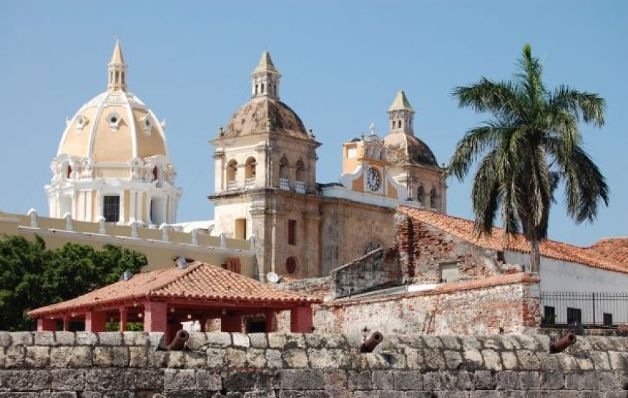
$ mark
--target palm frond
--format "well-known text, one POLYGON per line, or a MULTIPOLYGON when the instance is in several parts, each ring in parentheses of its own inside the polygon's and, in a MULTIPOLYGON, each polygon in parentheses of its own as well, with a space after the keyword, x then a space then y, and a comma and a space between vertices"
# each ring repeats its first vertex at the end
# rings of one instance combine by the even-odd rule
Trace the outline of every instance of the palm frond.
POLYGON ((582 118, 585 123, 592 123, 597 127, 601 127, 605 124, 604 113, 606 105, 605 100, 595 93, 583 92, 570 88, 569 86, 561 85, 554 90, 548 101, 549 109, 553 112, 561 110, 566 111, 573 115, 578 122, 582 118))

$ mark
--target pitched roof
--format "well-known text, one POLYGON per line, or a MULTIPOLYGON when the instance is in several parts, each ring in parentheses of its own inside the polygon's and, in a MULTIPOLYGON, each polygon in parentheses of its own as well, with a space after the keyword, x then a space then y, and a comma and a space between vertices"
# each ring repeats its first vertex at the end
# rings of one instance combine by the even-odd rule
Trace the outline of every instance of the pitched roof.
POLYGON ((130 300, 179 298, 206 303, 213 300, 223 302, 236 301, 240 303, 258 303, 279 305, 322 302, 319 298, 312 297, 282 290, 268 284, 262 283, 253 279, 209 264, 194 261, 183 270, 175 266, 136 275, 126 281, 120 281, 67 301, 39 308, 29 312, 29 316, 34 317, 54 313, 73 311, 128 301, 130 300))
POLYGON ((120 42, 121 41, 117 40, 116 41, 110 62, 110 64, 125 64, 124 59, 121 48, 120 42))
POLYGON ((413 111, 413 109, 408 100, 403 90, 400 90, 396 95, 395 100, 394 98, 393 102, 389 108, 389 113, 390 111, 401 110, 406 110, 413 111))
POLYGON ((599 240, 587 249, 594 251, 612 259, 628 267, 628 237, 615 237, 613 238, 606 238, 599 240))
MULTIPOLYGON (((428 210, 399 206, 398 211, 411 217, 416 220, 423 222, 476 245, 484 248, 501 251, 506 250, 524 253, 529 253, 529 244, 521 233, 504 237, 504 229, 494 227, 491 236, 484 234, 478 237, 475 233, 473 221, 443 214, 428 210)), ((622 273, 628 273, 628 265, 615 260, 597 251, 547 239, 541 242, 540 248, 542 257, 555 259, 622 273)))

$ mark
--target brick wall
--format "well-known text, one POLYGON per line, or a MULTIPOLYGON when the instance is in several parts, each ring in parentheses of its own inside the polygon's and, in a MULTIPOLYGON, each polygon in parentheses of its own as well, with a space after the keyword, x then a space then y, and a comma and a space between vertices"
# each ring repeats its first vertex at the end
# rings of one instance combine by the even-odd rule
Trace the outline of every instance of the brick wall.
POLYGON ((538 280, 522 273, 488 278, 480 281, 471 281, 438 285, 434 290, 366 298, 338 300, 314 307, 314 323, 318 332, 325 333, 335 333, 356 334, 365 327, 371 330, 379 330, 385 333, 403 333, 410 332, 432 334, 452 334, 521 333, 540 324, 540 306, 538 294, 538 280))
POLYGON ((593 397, 614 398, 625 397, 628 389, 628 339, 619 337, 584 337, 562 354, 549 354, 550 339, 546 336, 497 335, 478 337, 399 335, 387 335, 374 353, 362 354, 358 351, 359 341, 342 335, 287 334, 193 333, 186 351, 169 352, 159 349, 161 334, 134 332, 118 333, 22 332, 18 333, 0 333, 0 397, 62 397, 66 398, 143 397, 273 397, 286 398, 345 397, 349 398, 376 397, 593 397))
POLYGON ((509 272, 520 271, 521 267, 504 266, 497 251, 484 249, 427 224, 421 222, 401 213, 397 213, 395 217, 396 239, 405 280, 409 282, 436 283, 440 281, 439 267, 442 263, 457 264, 461 280, 479 279, 509 272))

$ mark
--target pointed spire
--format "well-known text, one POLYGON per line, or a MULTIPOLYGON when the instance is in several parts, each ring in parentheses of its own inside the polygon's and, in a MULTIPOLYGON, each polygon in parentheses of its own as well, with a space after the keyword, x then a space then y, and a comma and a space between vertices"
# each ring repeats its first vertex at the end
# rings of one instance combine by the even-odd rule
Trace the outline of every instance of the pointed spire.
POLYGON ((108 65, 108 90, 113 91, 118 90, 125 91, 127 90, 126 77, 126 69, 127 67, 125 63, 121 48, 120 41, 116 40, 111 59, 108 65))
POLYGON ((274 64, 268 51, 264 51, 257 66, 255 68, 252 73, 251 95, 255 98, 271 98, 277 100, 279 99, 279 81, 281 76, 274 64))
POLYGON ((111 64, 124 64, 124 60, 119 39, 117 39, 114 48, 110 63, 111 64))
POLYGON ((253 72, 254 74, 259 73, 267 72, 274 73, 279 73, 274 64, 270 55, 269 51, 264 51, 257 66, 256 67, 253 72))
POLYGON ((390 107, 389 107, 388 111, 394 111, 401 110, 414 111, 407 98, 404 91, 400 90, 396 95, 394 100, 390 107))

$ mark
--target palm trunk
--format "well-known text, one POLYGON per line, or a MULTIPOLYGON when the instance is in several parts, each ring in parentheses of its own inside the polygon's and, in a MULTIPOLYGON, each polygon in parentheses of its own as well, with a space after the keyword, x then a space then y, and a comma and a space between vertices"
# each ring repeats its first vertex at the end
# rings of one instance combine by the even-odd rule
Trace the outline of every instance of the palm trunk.
POLYGON ((532 239, 530 242, 530 273, 539 273, 541 258, 540 247, 540 243, 538 239, 532 239))

